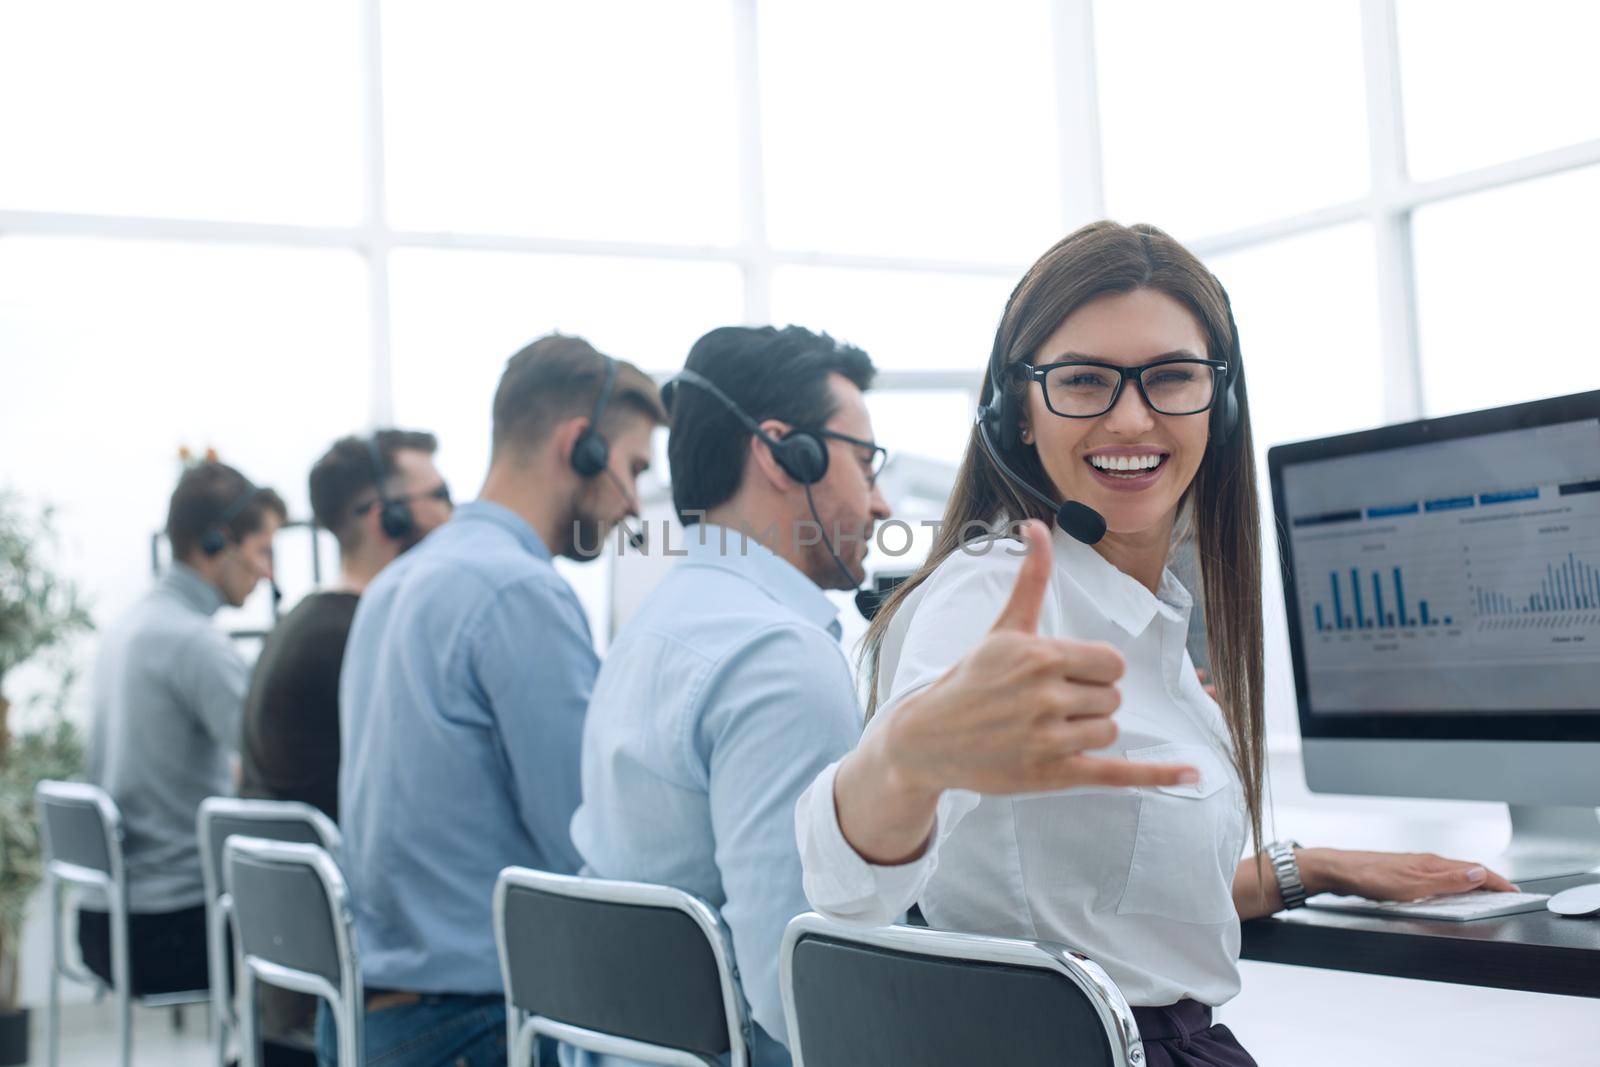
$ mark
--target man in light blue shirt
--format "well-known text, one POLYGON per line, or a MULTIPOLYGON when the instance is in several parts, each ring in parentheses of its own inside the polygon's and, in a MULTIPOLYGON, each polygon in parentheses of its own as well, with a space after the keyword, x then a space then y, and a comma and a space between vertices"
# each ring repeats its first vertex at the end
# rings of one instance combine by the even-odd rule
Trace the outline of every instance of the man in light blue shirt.
MULTIPOLYGON (((752 1020, 755 1067, 789 1064, 778 977, 778 950, 787 921, 807 909, 793 824, 795 800, 819 771, 854 747, 860 730, 859 708, 834 606, 822 590, 855 588, 873 527, 890 513, 874 482, 881 463, 863 396, 875 372, 866 353, 801 328, 734 328, 709 332, 690 351, 686 373, 668 387, 673 421, 669 449, 675 508, 687 528, 686 554, 617 635, 596 682, 583 739, 583 802, 572 822, 572 837, 591 875, 674 885, 702 897, 719 910, 728 928, 752 1020)), ((568 1049, 570 1063, 619 1063, 568 1049)))
MULTIPOLYGON (((344 869, 351 886, 368 1012, 365 1030, 367 1060, 397 1067, 504 1064, 506 1056, 502 984, 493 933, 490 902, 496 876, 509 863, 573 874, 580 863, 569 837, 569 821, 579 799, 579 741, 597 663, 584 610, 551 558, 592 556, 612 525, 636 510, 633 485, 650 461, 650 434, 664 419, 656 387, 633 366, 604 357, 581 339, 551 335, 512 356, 495 394, 492 464, 480 497, 378 575, 368 587, 354 616, 340 678, 341 758, 339 789, 344 869)), ((323 1062, 335 1060, 332 1026, 324 1011, 318 1029, 323 1062)))

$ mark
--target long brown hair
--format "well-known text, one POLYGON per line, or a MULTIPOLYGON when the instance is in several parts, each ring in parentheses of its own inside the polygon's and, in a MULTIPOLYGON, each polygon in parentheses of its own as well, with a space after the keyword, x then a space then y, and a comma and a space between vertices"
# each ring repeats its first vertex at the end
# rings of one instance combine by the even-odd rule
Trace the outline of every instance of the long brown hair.
MULTIPOLYGON (((1027 271, 1010 296, 997 331, 990 365, 1000 367, 1033 356, 1070 313, 1097 297, 1148 288, 1165 294, 1189 309, 1205 332, 1210 358, 1228 359, 1238 415, 1236 430, 1220 444, 1215 434, 1178 508, 1183 521, 1194 528, 1206 612, 1209 655, 1256 846, 1261 844, 1264 758, 1261 563, 1259 508, 1247 395, 1226 294, 1219 282, 1194 255, 1156 227, 1100 221, 1081 228, 1054 245, 1027 271)), ((868 717, 876 710, 879 662, 883 639, 900 605, 962 544, 963 534, 1004 520, 1039 519, 1050 526, 1052 512, 1012 483, 990 460, 974 427, 930 555, 920 568, 893 592, 874 618, 863 644, 862 658, 868 669, 868 717)), ((1034 447, 1019 446, 1006 455, 1008 463, 1034 486, 1051 485, 1034 447)), ((986 405, 993 396, 994 378, 986 371, 981 398, 986 405)), ((1030 385, 999 374, 999 379, 1022 395, 1030 385)))

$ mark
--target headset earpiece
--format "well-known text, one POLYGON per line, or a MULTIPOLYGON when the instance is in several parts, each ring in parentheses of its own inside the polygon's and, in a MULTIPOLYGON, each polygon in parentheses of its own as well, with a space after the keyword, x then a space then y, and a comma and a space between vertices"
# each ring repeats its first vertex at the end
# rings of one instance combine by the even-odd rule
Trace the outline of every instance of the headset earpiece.
POLYGON ((819 436, 803 430, 795 430, 771 444, 774 459, 785 472, 798 483, 808 486, 820 482, 826 475, 829 464, 829 453, 819 436))
POLYGON ((415 524, 407 503, 403 501, 388 501, 380 505, 379 515, 381 527, 386 536, 398 541, 404 541, 413 533, 415 524))
POLYGON ((227 526, 262 492, 259 488, 247 482, 245 491, 225 508, 206 530, 202 532, 197 544, 202 554, 209 558, 219 555, 235 541, 227 526))
POLYGON ((1219 448, 1228 443, 1237 431, 1240 418, 1237 384, 1242 373, 1239 336, 1231 305, 1226 289, 1222 289, 1231 340, 1228 363, 1222 394, 1212 406, 1211 445, 1219 448))
POLYGON ((585 479, 593 478, 604 472, 609 463, 609 442, 597 429, 607 406, 617 373, 616 362, 608 356, 601 355, 605 362, 604 378, 588 425, 575 440, 569 462, 575 472, 585 479))
POLYGON ((1007 386, 1016 379, 1018 364, 1012 363, 1002 371, 997 364, 1000 354, 998 350, 991 357, 989 372, 991 395, 988 402, 980 406, 978 417, 981 428, 1001 450, 1010 453, 1020 444, 1020 414, 1018 410, 1018 398, 1007 386))
POLYGON ((978 410, 978 418, 980 429, 990 440, 998 442, 1001 435, 1000 429, 1002 418, 1000 407, 996 399, 992 399, 987 403, 983 404, 978 410))
POLYGON ((609 442, 590 425, 583 430, 575 441, 570 459, 571 467, 582 477, 588 479, 599 475, 605 470, 609 462, 609 442))
POLYGON ((1229 442, 1237 430, 1239 419, 1238 403, 1234 386, 1234 373, 1231 366, 1223 393, 1216 406, 1216 413, 1212 436, 1214 444, 1219 447, 1229 442))
POLYGON ((388 537, 397 541, 406 541, 415 532, 415 522, 408 503, 403 500, 390 499, 385 491, 384 483, 387 476, 376 434, 372 434, 366 441, 374 476, 380 529, 388 537))
POLYGON ((213 526, 205 531, 201 536, 198 543, 201 552, 207 557, 215 557, 224 551, 228 544, 228 538, 219 527, 213 526))

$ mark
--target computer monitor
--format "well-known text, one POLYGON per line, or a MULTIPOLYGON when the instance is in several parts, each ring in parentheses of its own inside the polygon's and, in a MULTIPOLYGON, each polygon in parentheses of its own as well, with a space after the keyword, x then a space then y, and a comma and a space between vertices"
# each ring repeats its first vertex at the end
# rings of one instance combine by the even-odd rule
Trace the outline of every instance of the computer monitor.
POLYGON ((1307 784, 1313 791, 1503 801, 1510 806, 1513 835, 1501 865, 1513 879, 1588 872, 1600 862, 1600 567, 1600 390, 1275 447, 1268 454, 1307 784))

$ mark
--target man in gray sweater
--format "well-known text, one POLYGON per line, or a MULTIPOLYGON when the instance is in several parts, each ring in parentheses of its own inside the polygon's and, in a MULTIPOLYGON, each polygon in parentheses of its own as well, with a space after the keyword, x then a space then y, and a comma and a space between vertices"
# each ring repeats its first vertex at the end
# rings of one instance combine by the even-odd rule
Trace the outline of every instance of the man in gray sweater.
MULTIPOLYGON (((196 831, 197 810, 204 797, 234 792, 233 751, 238 739, 249 668, 210 618, 224 604, 240 606, 261 580, 272 578, 272 536, 286 519, 286 508, 276 492, 255 486, 232 467, 209 461, 185 471, 172 495, 166 524, 173 555, 172 568, 105 633, 98 651, 92 697, 93 722, 89 748, 89 779, 109 792, 122 811, 130 916, 130 978, 135 995, 201 989, 208 985, 203 886, 196 831)), ((87 909, 80 913, 79 942, 85 964, 107 981, 110 977, 109 923, 106 913, 87 909)))

